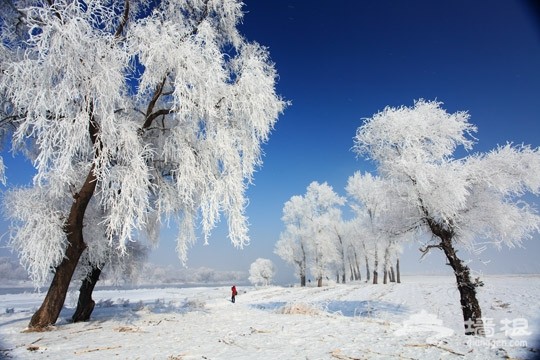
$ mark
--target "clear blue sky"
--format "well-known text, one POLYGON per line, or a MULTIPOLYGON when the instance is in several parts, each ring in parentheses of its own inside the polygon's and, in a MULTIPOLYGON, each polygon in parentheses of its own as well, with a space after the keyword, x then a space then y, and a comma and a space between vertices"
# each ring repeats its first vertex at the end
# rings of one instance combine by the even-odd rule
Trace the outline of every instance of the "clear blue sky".
MULTIPOLYGON (((465 0, 440 1, 338 0, 330 2, 319 0, 245 0, 245 16, 241 30, 247 38, 267 46, 279 74, 278 92, 293 103, 281 117, 265 149, 264 165, 255 176, 255 185, 248 190, 252 245, 242 250, 235 249, 226 238, 225 225, 215 230, 209 246, 196 245, 190 253, 189 267, 205 266, 223 270, 246 270, 257 257, 269 258, 278 265, 278 279, 285 281, 291 279, 292 268, 286 267, 272 252, 282 228, 281 216, 283 205, 291 196, 303 194, 311 181, 327 182, 343 196, 347 178, 356 171, 372 170, 372 164, 357 158, 351 150, 354 133, 364 119, 387 106, 411 105, 416 98, 438 99, 448 111, 469 110, 472 122, 478 126, 476 151, 484 152, 508 141, 540 146, 540 12, 534 1, 516 0, 475 1, 465 0)), ((472 269, 488 272, 540 272, 540 266, 535 258, 540 251, 540 236, 525 245, 528 249, 490 251, 480 257, 493 260, 487 267, 478 262, 471 264, 472 269)), ((407 272, 430 272, 445 269, 442 257, 432 256, 419 265, 417 246, 412 245, 404 253, 402 271, 407 272)), ((174 231, 164 230, 161 247, 152 254, 151 261, 166 264, 179 263, 174 252, 174 231)))
MULTIPOLYGON (((362 118, 369 117, 386 106, 412 105, 413 101, 420 98, 441 100, 448 111, 469 110, 472 122, 478 126, 476 151, 487 151, 508 141, 540 146, 540 22, 538 8, 526 1, 511 0, 485 1, 454 0, 450 1, 392 1, 388 0, 366 1, 246 0, 245 15, 242 30, 247 37, 268 47, 279 74, 278 92, 293 103, 280 119, 265 149, 264 165, 255 176, 255 184, 249 191, 250 203, 248 210, 251 226, 252 245, 239 252, 227 242, 225 231, 217 230, 208 247, 198 246, 191 253, 190 264, 245 269, 258 257, 271 258, 279 267, 280 279, 288 276, 292 269, 284 266, 273 254, 274 245, 283 229, 281 218, 283 205, 291 196, 303 194, 311 181, 327 182, 343 195, 347 178, 358 170, 372 170, 372 164, 357 158, 351 150, 356 129, 362 124, 362 118)), ((525 244, 526 250, 518 249, 486 252, 479 258, 493 261, 486 266, 478 261, 470 265, 474 270, 493 272, 540 271, 536 256, 540 251, 540 236, 525 244)), ((403 271, 416 272, 445 271, 444 259, 435 253, 419 265, 418 245, 410 245, 404 254, 403 271)))

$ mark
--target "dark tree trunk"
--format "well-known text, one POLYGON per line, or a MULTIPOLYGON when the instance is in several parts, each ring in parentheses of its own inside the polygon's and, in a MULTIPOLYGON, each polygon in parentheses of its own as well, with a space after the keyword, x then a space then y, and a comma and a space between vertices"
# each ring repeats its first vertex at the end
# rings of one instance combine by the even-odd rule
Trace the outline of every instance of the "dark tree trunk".
MULTIPOLYGON (((86 247, 83 237, 83 226, 86 209, 94 193, 96 186, 96 176, 94 172, 95 167, 92 165, 82 186, 79 192, 73 196, 74 199, 67 219, 64 228, 67 240, 67 244, 66 253, 62 261, 55 269, 54 277, 42 304, 30 320, 29 329, 34 330, 41 330, 53 324, 57 321, 59 315, 64 304, 71 280, 79 260, 86 247)), ((100 145, 96 146, 99 130, 98 125, 94 118, 93 111, 93 103, 88 104, 89 124, 88 128, 90 140, 94 146, 95 157, 97 157, 101 149, 100 145)))
POLYGON ((388 269, 387 271, 386 266, 383 271, 383 284, 387 284, 388 280, 388 269))
POLYGON ((322 277, 319 277, 317 280, 317 287, 322 287, 322 277))
POLYGON ((378 263, 377 252, 375 252, 374 268, 373 273, 373 284, 378 284, 378 263))
POLYGON ((469 268, 458 257, 452 243, 452 238, 449 236, 445 236, 442 240, 440 246, 444 252, 448 261, 454 272, 460 296, 460 302, 463 315, 465 331, 465 335, 477 335, 484 336, 484 330, 482 318, 481 309, 476 296, 476 286, 471 280, 469 268))
POLYGON ((399 258, 397 258, 396 263, 396 281, 397 283, 401 283, 400 278, 400 265, 399 258))
POLYGON ((301 287, 305 287, 306 285, 306 273, 307 273, 306 269, 306 265, 307 263, 305 250, 304 249, 302 244, 301 246, 302 254, 302 258, 301 260, 296 262, 297 263, 299 267, 300 277, 300 283, 301 287))
POLYGON ((390 282, 396 282, 395 275, 394 267, 392 266, 390 266, 390 282))
POLYGON ((65 256, 61 263, 56 267, 54 277, 42 304, 32 317, 29 326, 30 329, 37 330, 43 329, 55 323, 64 304, 70 282, 81 255, 86 248, 83 238, 83 221, 86 208, 94 192, 96 185, 96 179, 94 173, 93 165, 79 193, 75 194, 73 203, 65 226, 65 230, 68 244, 65 256))
POLYGON ((92 271, 82 282, 79 293, 79 297, 76 310, 72 317, 73 322, 80 322, 89 320, 95 306, 95 302, 92 298, 92 294, 95 286, 99 280, 101 273, 101 268, 95 265, 92 267, 92 271))

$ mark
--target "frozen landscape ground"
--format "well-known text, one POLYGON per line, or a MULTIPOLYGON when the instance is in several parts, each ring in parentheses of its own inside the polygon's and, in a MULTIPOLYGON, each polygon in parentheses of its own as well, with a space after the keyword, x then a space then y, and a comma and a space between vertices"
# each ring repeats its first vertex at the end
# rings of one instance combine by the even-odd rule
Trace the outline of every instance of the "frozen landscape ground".
POLYGON ((230 303, 230 286, 204 287, 166 287, 154 289, 112 290, 99 289, 94 292, 96 306, 91 321, 83 323, 69 323, 76 300, 77 292, 71 292, 57 324, 48 332, 24 332, 31 317, 45 294, 0 290, 0 358, 13 359, 300 359, 540 359, 540 275, 484 276, 484 286, 479 288, 479 297, 485 319, 487 337, 464 336, 458 293, 452 276, 403 276, 401 284, 374 285, 362 282, 346 284, 327 284, 323 287, 240 287, 236 303, 230 303))

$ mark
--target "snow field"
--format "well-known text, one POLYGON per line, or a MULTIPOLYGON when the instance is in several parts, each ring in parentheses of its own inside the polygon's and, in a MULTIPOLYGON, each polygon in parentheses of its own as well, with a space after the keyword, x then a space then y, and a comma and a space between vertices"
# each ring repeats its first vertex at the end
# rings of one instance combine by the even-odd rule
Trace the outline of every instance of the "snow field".
POLYGON ((93 294, 97 304, 90 322, 73 324, 68 322, 74 310, 72 302, 75 294, 70 296, 56 326, 49 332, 31 333, 23 332, 44 294, 0 294, 0 358, 15 359, 250 359, 531 359, 538 354, 540 276, 485 276, 479 295, 484 316, 492 320, 494 333, 487 338, 464 336, 458 294, 451 276, 404 276, 401 284, 329 284, 323 287, 240 287, 235 305, 229 301, 230 287, 171 288, 127 290, 98 290, 93 294), (508 336, 502 328, 500 320, 527 319, 527 336, 508 336), (10 314, 3 309, 14 309, 10 314))

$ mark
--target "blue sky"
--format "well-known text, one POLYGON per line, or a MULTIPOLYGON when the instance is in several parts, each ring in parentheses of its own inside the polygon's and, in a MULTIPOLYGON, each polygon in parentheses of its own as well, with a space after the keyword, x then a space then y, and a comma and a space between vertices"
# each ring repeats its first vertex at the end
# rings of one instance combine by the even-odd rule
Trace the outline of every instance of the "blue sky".
MULTIPOLYGON (((190 266, 204 264, 225 269, 246 269, 258 257, 270 258, 278 265, 279 279, 286 279, 292 271, 273 255, 273 248, 283 228, 281 217, 283 205, 291 196, 303 194, 311 181, 327 182, 342 196, 348 177, 358 170, 373 170, 372 164, 356 157, 352 151, 353 137, 363 118, 369 117, 386 106, 411 105, 416 98, 439 99, 448 111, 469 110, 472 122, 478 126, 476 152, 484 152, 508 141, 540 146, 540 26, 537 9, 525 1, 388 1, 358 1, 246 0, 246 14, 241 28, 245 36, 268 47, 279 74, 278 92, 292 103, 280 119, 265 149, 264 165, 255 176, 255 185, 249 189, 250 204, 247 211, 250 218, 252 244, 243 250, 235 250, 227 241, 224 229, 217 229, 208 247, 196 246, 190 254, 190 266)), ((526 249, 487 251, 471 264, 472 269, 483 272, 540 272, 540 266, 534 256, 540 252, 540 236, 526 244, 526 249), (479 260, 492 260, 486 266, 479 260)), ((417 243, 406 247, 403 262, 403 272, 446 272, 443 257, 435 253, 420 263, 417 243)))
MULTIPOLYGON (((448 111, 469 110, 471 122, 478 126, 476 151, 484 152, 508 141, 540 146, 540 11, 529 2, 518 0, 476 1, 464 0, 440 1, 424 0, 406 1, 374 0, 370 1, 272 0, 245 0, 245 15, 241 30, 247 38, 267 46, 279 74, 278 93, 293 103, 280 118, 265 148, 264 166, 255 175, 255 184, 248 190, 249 202, 247 212, 251 225, 252 245, 242 250, 235 249, 226 238, 226 225, 216 229, 208 246, 196 245, 190 252, 189 267, 207 266, 221 270, 246 270, 257 257, 269 258, 277 264, 280 282, 292 279, 292 268, 288 267, 273 254, 273 248, 283 228, 281 217, 283 205, 291 196, 303 194, 311 181, 327 182, 343 196, 347 178, 355 172, 373 170, 372 164, 356 157, 351 150, 356 129, 362 124, 362 119, 370 116, 387 106, 411 105, 418 98, 441 100, 448 111)), ((540 250, 540 236, 526 243, 526 249, 489 251, 480 257, 493 260, 488 266, 475 261, 471 266, 474 270, 488 272, 540 272, 540 266, 535 258, 540 250)), ((436 254, 419 264, 418 245, 407 246, 402 263, 403 272, 444 272, 444 259, 436 254)), ((180 264, 174 252, 174 231, 164 230, 161 245, 151 256, 152 263, 180 264)), ((6 161, 12 171, 20 166, 6 161)))

